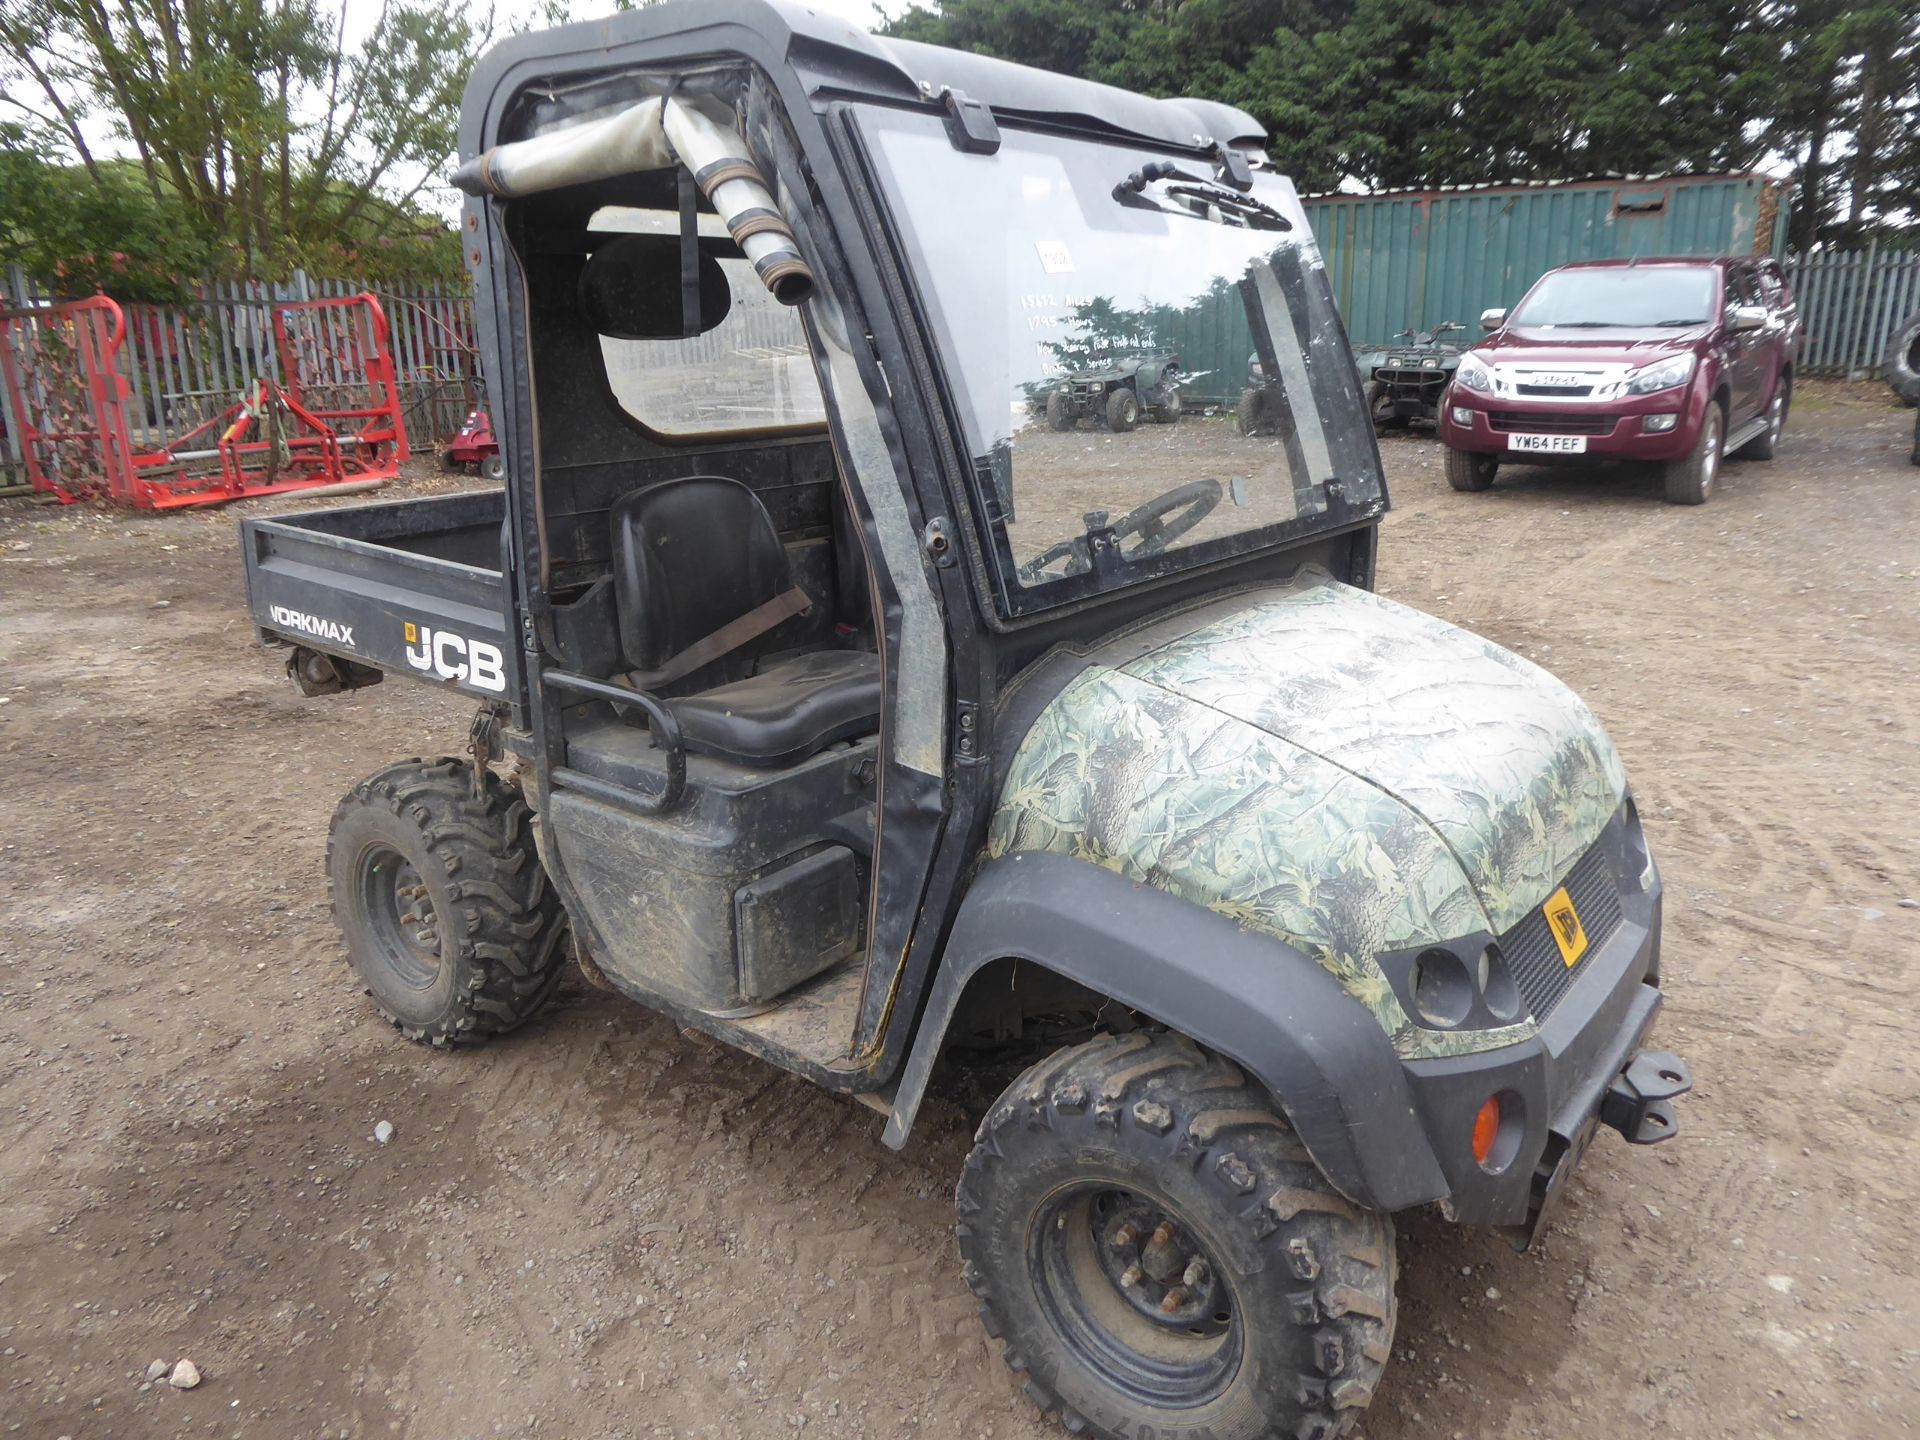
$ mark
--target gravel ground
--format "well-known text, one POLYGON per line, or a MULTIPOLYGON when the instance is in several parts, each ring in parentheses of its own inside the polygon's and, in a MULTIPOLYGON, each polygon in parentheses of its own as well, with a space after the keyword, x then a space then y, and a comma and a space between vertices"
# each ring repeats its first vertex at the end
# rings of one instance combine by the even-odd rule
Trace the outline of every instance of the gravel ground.
MULTIPOLYGON (((331 806, 353 780, 398 756, 458 748, 468 717, 438 694, 399 682, 321 702, 295 697, 245 621, 230 513, 132 518, 0 503, 0 1435, 33 1437, 712 1436, 1044 1436, 978 1326, 956 1268, 950 1197, 973 1122, 963 1105, 935 1100, 904 1155, 878 1145, 879 1117, 578 983, 512 1040, 470 1053, 434 1054, 403 1044, 357 996, 326 912, 321 859, 331 806), (150 1361, 187 1358, 204 1378, 190 1391, 147 1377, 150 1361)), ((1915 1026, 1920 975, 1920 702, 1920 472, 1906 466, 1910 419, 1873 392, 1807 386, 1778 461, 1731 465, 1708 508, 1670 508, 1640 475, 1516 469, 1483 496, 1450 493, 1432 440, 1391 437, 1382 588, 1542 661, 1590 699, 1622 748, 1668 881, 1665 1042, 1690 1057, 1698 1080, 1676 1144, 1634 1151, 1603 1135, 1546 1241, 1525 1257, 1424 1213, 1403 1217, 1397 1357, 1361 1429, 1366 1437, 1901 1436, 1920 1415, 1915 1026)))

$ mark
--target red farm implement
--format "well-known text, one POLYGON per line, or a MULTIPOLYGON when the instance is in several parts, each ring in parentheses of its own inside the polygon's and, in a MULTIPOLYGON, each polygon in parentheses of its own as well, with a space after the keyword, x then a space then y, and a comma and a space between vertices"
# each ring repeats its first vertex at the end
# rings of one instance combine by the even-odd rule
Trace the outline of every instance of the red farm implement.
POLYGON ((129 313, 108 297, 0 311, 0 376, 29 482, 65 503, 92 499, 141 509, 165 509, 394 476, 409 453, 385 316, 372 294, 314 300, 235 302, 184 323, 179 310, 135 305, 129 313))

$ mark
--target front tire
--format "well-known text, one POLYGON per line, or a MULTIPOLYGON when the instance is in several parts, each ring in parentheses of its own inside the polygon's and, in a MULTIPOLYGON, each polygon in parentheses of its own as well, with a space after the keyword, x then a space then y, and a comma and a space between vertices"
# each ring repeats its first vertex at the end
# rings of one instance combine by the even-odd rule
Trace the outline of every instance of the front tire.
POLYGON ((1357 1209, 1331 1189, 1270 1099, 1231 1064, 1172 1034, 1103 1036, 1048 1058, 1017 1079, 983 1120, 958 1188, 959 1242, 966 1279, 982 1303, 982 1321, 1034 1402, 1076 1436, 1212 1436, 1219 1440, 1338 1437, 1370 1402, 1390 1351, 1395 1317, 1393 1228, 1388 1217, 1357 1209))
POLYGON ((1050 429, 1056 432, 1064 432, 1072 430, 1075 426, 1077 417, 1069 397, 1063 393, 1056 392, 1048 396, 1046 407, 1046 418, 1050 429))
POLYGON ((540 1010, 558 982, 565 956, 566 917, 536 854, 526 801, 490 774, 476 799, 472 764, 458 758, 397 763, 360 782, 340 803, 333 817, 327 852, 330 898, 354 971, 381 1014, 410 1039, 438 1046, 482 1040, 514 1029, 540 1010))
POLYGON ((1106 400, 1105 413, 1107 428, 1114 433, 1124 433, 1132 431, 1137 425, 1141 411, 1138 397, 1131 388, 1122 387, 1111 392, 1106 400))
POLYGON ((1498 456, 1472 453, 1448 449, 1445 458, 1446 477, 1451 488, 1456 491, 1469 492, 1485 491, 1493 484, 1500 464, 1498 456))
POLYGON ((1665 462, 1662 468, 1665 496, 1669 503, 1684 505, 1701 505, 1710 498, 1722 463, 1722 440, 1724 433, 1725 415, 1719 401, 1709 403, 1694 449, 1689 455, 1679 460, 1665 462))
POLYGON ((1236 411, 1241 433, 1247 437, 1277 436, 1285 433, 1288 416, 1278 396, 1267 387, 1251 387, 1242 392, 1236 411))

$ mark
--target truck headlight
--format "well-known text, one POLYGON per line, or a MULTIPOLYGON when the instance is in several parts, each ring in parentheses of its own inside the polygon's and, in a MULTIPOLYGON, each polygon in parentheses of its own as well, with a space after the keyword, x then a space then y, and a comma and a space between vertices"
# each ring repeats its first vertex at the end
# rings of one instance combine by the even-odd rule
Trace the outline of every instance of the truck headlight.
POLYGON ((1695 357, 1689 352, 1634 371, 1628 378, 1625 385, 1626 393, 1634 395, 1647 394, 1671 388, 1685 383, 1691 378, 1696 362, 1695 357))
POLYGON ((1482 393, 1490 393, 1492 389, 1492 376, 1489 367, 1476 355, 1468 352, 1461 360, 1455 372, 1455 381, 1467 389, 1482 393))

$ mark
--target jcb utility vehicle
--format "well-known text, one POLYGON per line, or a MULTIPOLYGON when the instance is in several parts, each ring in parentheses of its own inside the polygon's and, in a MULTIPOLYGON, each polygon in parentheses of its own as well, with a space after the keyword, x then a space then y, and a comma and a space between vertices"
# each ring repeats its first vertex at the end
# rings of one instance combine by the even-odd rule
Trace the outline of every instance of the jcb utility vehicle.
POLYGON ((1392 1349, 1395 1212, 1432 1203, 1456 1220, 1533 1236, 1599 1125, 1640 1143, 1671 1136, 1685 1065, 1642 1046, 1659 1005, 1660 884, 1614 749, 1585 705, 1525 659, 1370 593, 1386 489, 1353 362, 1302 207, 1246 114, 1213 103, 1149 99, 980 57, 869 37, 817 12, 751 0, 704 0, 508 40, 478 65, 462 120, 464 226, 505 490, 243 522, 253 618, 313 692, 411 674, 478 700, 469 758, 394 764, 353 789, 332 822, 329 883, 352 963, 380 1010, 408 1036, 441 1045, 510 1031, 547 999, 563 961, 664 1015, 887 1112, 885 1143, 902 1145, 944 1053, 1032 1061, 986 1114, 957 1186, 962 1272, 1030 1395, 1077 1434, 1334 1436, 1371 1400, 1392 1349), (1244 325, 1285 423, 1245 436, 1231 416, 1194 415, 1124 445, 1049 430, 1027 401, 1048 372, 1040 325, 1088 301, 1244 325))

